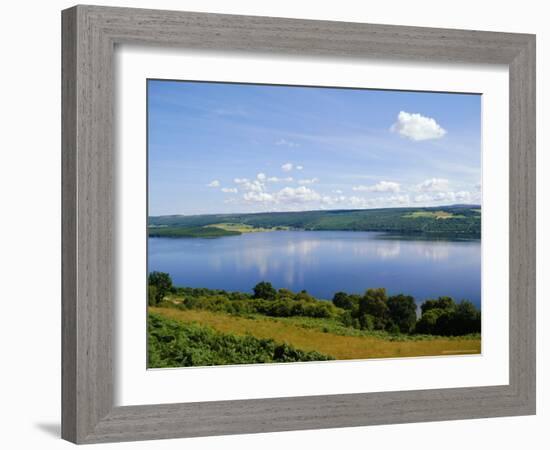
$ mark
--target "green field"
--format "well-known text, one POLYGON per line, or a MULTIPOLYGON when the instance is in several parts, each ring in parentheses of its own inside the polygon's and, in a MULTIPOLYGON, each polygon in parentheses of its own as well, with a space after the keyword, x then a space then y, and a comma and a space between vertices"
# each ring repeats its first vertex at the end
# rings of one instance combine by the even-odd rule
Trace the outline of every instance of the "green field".
POLYGON ((412 219, 421 218, 435 218, 436 220, 441 219, 461 219, 466 217, 460 214, 456 214, 448 211, 443 211, 439 210, 437 211, 417 211, 407 214, 402 217, 407 218, 414 218, 412 219))
MULTIPOLYGON (((273 344, 273 349, 279 344, 303 352, 298 361, 336 359, 340 360, 356 359, 442 355, 473 354, 480 353, 481 341, 478 336, 461 338, 429 337, 423 336, 417 339, 393 338, 375 333, 337 334, 320 319, 318 324, 309 323, 309 327, 299 323, 279 318, 257 317, 241 317, 219 312, 200 310, 180 310, 172 308, 152 307, 149 311, 151 320, 163 319, 171 323, 175 330, 180 329, 184 332, 195 327, 215 331, 219 337, 229 338, 253 338, 257 341, 270 340, 273 344)), ((272 357, 259 361, 257 352, 248 350, 248 356, 232 342, 230 347, 235 351, 223 360, 218 360, 215 364, 231 364, 265 362, 281 362, 272 357)), ((210 342, 202 342, 203 352, 210 353, 215 348, 221 347, 210 342)), ((150 337, 150 342, 155 342, 155 348, 162 348, 162 342, 158 342, 160 335, 150 337)), ((166 366, 178 366, 175 361, 165 361, 166 366)), ((203 362, 196 365, 210 365, 203 362)), ((265 358, 263 354, 260 359, 265 358)))
POLYGON ((454 239, 479 239, 481 232, 481 211, 477 205, 455 205, 429 208, 393 208, 362 210, 307 211, 246 214, 219 214, 184 216, 178 215, 149 217, 149 235, 153 237, 158 236, 181 237, 219 237, 255 231, 298 230, 327 231, 331 230, 350 231, 376 231, 401 234, 443 237, 454 239))
POLYGON ((207 225, 202 228, 216 228, 228 231, 236 232, 240 234, 246 233, 263 232, 277 231, 288 230, 288 227, 255 227, 251 225, 247 224, 239 223, 215 223, 217 224, 207 225))
POLYGON ((173 287, 168 274, 152 272, 149 278, 149 331, 148 335, 149 367, 169 367, 207 365, 310 361, 319 361, 331 359, 355 359, 470 354, 478 354, 481 350, 481 313, 468 301, 455 302, 451 297, 441 297, 423 302, 419 316, 414 298, 403 294, 388 296, 385 289, 369 289, 363 294, 336 293, 332 301, 316 299, 304 291, 296 293, 286 289, 275 290, 269 282, 260 282, 253 288, 254 294, 197 288, 173 287))

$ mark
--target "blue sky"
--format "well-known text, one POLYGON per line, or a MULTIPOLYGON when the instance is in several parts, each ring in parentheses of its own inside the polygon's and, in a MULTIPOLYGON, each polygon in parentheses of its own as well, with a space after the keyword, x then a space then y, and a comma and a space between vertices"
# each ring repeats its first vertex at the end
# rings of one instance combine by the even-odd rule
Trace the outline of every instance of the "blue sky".
POLYGON ((481 172, 481 95, 348 89, 272 86, 236 84, 148 80, 148 137, 149 215, 219 213, 444 205, 456 203, 479 203, 481 172))

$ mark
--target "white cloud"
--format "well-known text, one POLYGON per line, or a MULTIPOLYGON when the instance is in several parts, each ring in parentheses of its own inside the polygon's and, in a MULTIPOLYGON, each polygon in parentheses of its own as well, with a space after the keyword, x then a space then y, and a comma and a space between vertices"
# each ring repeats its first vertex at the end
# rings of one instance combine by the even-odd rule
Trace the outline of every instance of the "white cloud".
POLYGON ((416 186, 418 190, 425 192, 447 191, 449 187, 449 180, 441 178, 431 178, 433 179, 428 179, 421 183, 416 186))
POLYGON ((289 162, 282 165, 281 168, 283 171, 288 172, 292 170, 293 168, 293 164, 289 162))
POLYGON ((347 202, 351 207, 356 208, 367 208, 386 207, 400 205, 398 206, 406 205, 410 203, 410 199, 408 194, 404 194, 400 195, 396 195, 387 197, 365 198, 366 197, 352 196, 347 198, 347 202))
POLYGON ((397 122, 392 125, 390 129, 391 131, 399 134, 402 136, 414 141, 419 141, 442 138, 446 134, 446 130, 441 127, 433 118, 427 117, 417 113, 408 113, 404 111, 400 111, 397 118, 397 122))
POLYGON ((262 192, 255 192, 251 191, 253 192, 248 192, 244 194, 243 198, 245 201, 252 202, 271 202, 274 200, 273 195, 268 193, 262 192))
POLYGON ((209 187, 219 187, 220 185, 220 181, 218 180, 214 180, 212 181, 208 184, 206 185, 209 187))
POLYGON ((296 168, 296 170, 300 171, 304 169, 305 168, 301 165, 297 165, 296 168))
POLYGON ((302 179, 298 180, 298 184, 302 185, 313 184, 318 182, 320 180, 317 178, 312 178, 310 179, 302 179))
POLYGON ((221 191, 225 193, 238 193, 238 189, 236 188, 230 188, 225 187, 221 188, 221 191))
POLYGON ((294 178, 290 177, 281 178, 279 177, 269 177, 268 179, 267 177, 267 182, 271 182, 275 183, 280 182, 292 182, 294 178))
POLYGON ((316 201, 320 200, 321 196, 315 191, 311 189, 304 186, 301 186, 296 188, 286 187, 279 191, 276 195, 278 201, 285 203, 303 203, 312 201, 316 201))
POLYGON ((313 202, 321 200, 321 195, 315 191, 304 186, 301 186, 296 188, 290 187, 286 187, 274 193, 270 193, 253 191, 247 192, 243 195, 243 199, 248 202, 274 203, 279 205, 303 203, 313 202))
POLYGON ((234 178, 234 183, 239 184, 243 184, 248 182, 250 181, 246 178, 234 178))
POLYGON ((342 190, 338 189, 334 190, 333 189, 333 193, 338 194, 342 194, 343 192, 342 190))
POLYGON ((476 198, 468 191, 462 191, 454 192, 444 192, 426 193, 420 194, 414 197, 414 202, 417 203, 429 204, 432 203, 469 203, 476 198))
POLYGON ((261 182, 258 180, 253 180, 251 181, 247 181, 243 183, 240 184, 243 189, 247 191, 260 192, 264 190, 265 185, 261 182))
POLYGON ((280 139, 274 144, 281 146, 285 146, 293 148, 294 147, 299 147, 300 145, 301 144, 284 139, 280 139))
POLYGON ((362 185, 351 187, 354 191, 377 192, 391 192, 395 193, 400 192, 400 184, 395 182, 387 181, 381 181, 375 185, 369 186, 362 185))
POLYGON ((266 176, 264 173, 258 173, 257 175, 257 179, 261 181, 261 182, 265 181, 267 177, 266 176))
POLYGON ((455 196, 457 201, 466 203, 470 202, 471 198, 471 196, 470 192, 466 191, 460 191, 455 194, 455 196))

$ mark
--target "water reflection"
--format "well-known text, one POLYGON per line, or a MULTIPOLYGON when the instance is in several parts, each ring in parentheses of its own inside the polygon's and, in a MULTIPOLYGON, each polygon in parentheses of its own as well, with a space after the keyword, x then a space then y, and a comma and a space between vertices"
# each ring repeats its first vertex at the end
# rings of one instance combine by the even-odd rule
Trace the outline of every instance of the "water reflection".
POLYGON ((480 241, 459 242, 447 241, 380 239, 380 233, 331 231, 316 232, 281 231, 277 232, 245 234, 238 236, 215 239, 182 239, 150 238, 149 243, 149 269, 165 271, 171 274, 176 285, 215 288, 250 292, 252 287, 261 280, 271 281, 277 288, 285 287, 295 291, 304 289, 318 297, 330 299, 336 291, 361 292, 370 287, 386 287, 390 293, 408 293, 420 300, 447 294, 458 299, 467 298, 478 304, 480 300, 480 241))

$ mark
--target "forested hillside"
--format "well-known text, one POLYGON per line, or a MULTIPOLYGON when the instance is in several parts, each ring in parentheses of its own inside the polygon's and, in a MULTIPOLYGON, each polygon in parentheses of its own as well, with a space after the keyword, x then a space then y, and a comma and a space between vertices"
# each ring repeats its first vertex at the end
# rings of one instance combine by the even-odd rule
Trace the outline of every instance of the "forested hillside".
POLYGON ((481 234, 481 208, 477 205, 455 205, 426 208, 388 208, 384 209, 313 211, 258 213, 252 214, 223 214, 186 216, 178 215, 149 217, 149 236, 192 237, 213 237, 240 234, 240 231, 229 231, 222 226, 218 228, 217 224, 241 224, 249 227, 275 230, 280 229, 291 229, 321 231, 335 230, 348 231, 377 231, 404 234, 418 234, 457 238, 479 238, 481 234))

